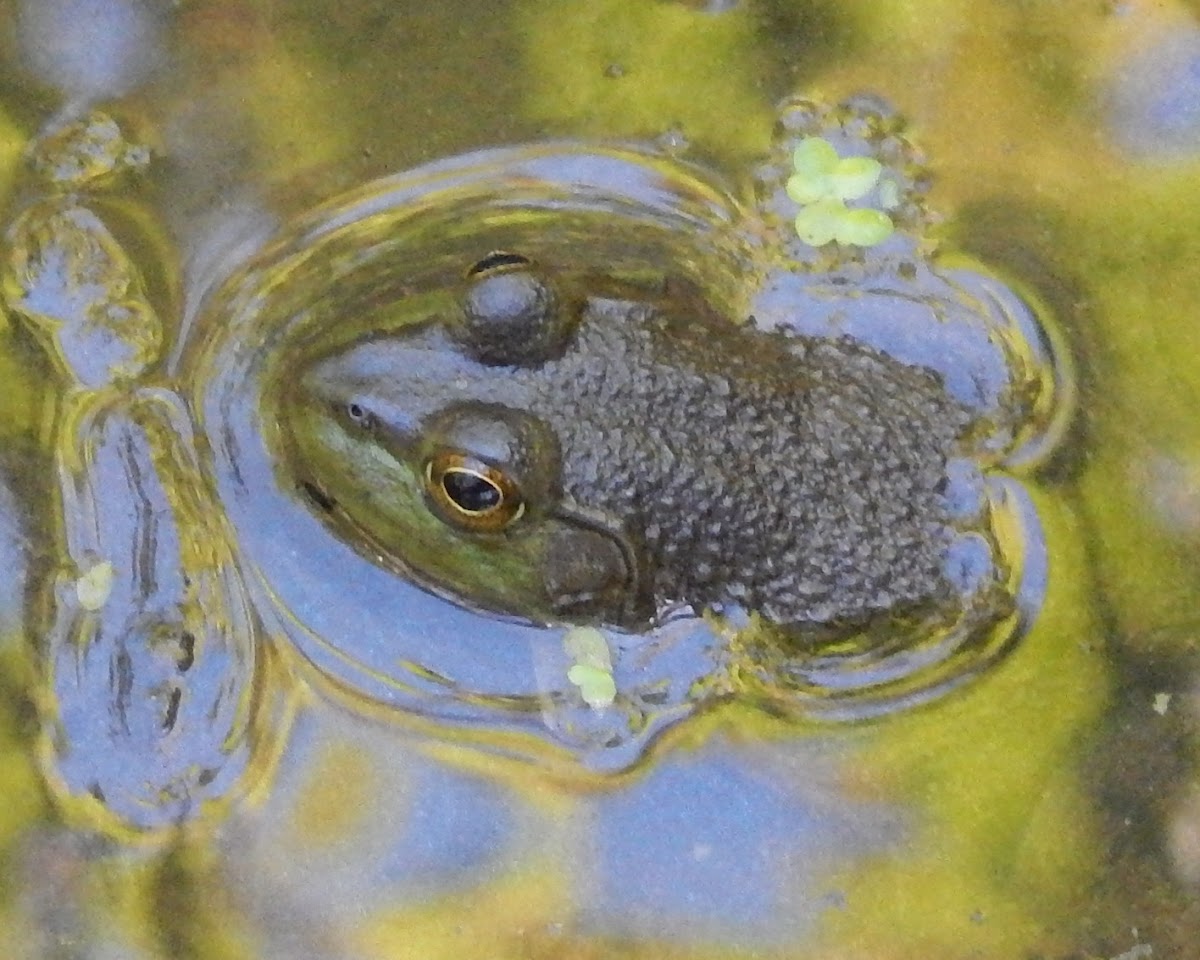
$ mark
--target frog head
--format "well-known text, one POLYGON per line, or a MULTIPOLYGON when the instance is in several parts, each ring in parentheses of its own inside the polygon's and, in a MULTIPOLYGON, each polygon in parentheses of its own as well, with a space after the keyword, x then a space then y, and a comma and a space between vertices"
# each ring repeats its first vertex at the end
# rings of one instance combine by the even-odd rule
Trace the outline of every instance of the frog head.
POLYGON ((471 266, 458 293, 457 307, 399 338, 368 338, 349 349, 318 360, 296 383, 292 405, 299 428, 291 433, 307 494, 336 527, 371 553, 439 591, 474 598, 486 607, 539 620, 583 615, 624 624, 649 616, 649 586, 641 569, 641 550, 620 520, 564 495, 563 445, 552 424, 529 410, 530 400, 512 381, 509 390, 463 389, 482 372, 535 371, 568 349, 583 311, 583 300, 515 254, 494 253, 471 266))

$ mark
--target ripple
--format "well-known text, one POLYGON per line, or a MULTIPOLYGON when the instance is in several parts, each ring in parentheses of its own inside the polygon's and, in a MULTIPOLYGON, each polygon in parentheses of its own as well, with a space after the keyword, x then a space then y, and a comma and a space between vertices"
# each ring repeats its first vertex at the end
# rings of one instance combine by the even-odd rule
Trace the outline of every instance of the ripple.
POLYGON ((105 402, 82 404, 77 417, 67 417, 58 452, 68 561, 55 586, 53 621, 47 635, 49 672, 55 697, 43 746, 49 778, 74 805, 89 807, 89 816, 147 830, 178 823, 195 815, 206 802, 232 794, 248 763, 255 676, 262 642, 219 518, 205 502, 186 413, 176 396, 163 390, 144 390, 105 402), (80 588, 80 579, 99 566, 113 570, 108 587, 88 598, 80 588))
MULTIPOLYGON (((196 386, 195 409, 212 451, 216 484, 232 525, 255 602, 277 632, 340 688, 421 716, 554 737, 599 767, 628 764, 659 728, 691 709, 690 682, 714 668, 702 638, 693 644, 692 670, 682 675, 656 670, 654 637, 613 636, 618 649, 614 667, 621 696, 607 717, 594 716, 560 669, 563 630, 482 615, 454 599, 435 595, 332 535, 287 467, 286 412, 278 404, 278 385, 312 354, 362 334, 364 324, 380 322, 379 305, 418 300, 412 292, 440 288, 489 250, 520 244, 533 257, 549 245, 563 247, 611 275, 646 273, 647 251, 675 250, 696 283, 727 273, 736 251, 725 237, 733 207, 725 194, 687 169, 644 152, 551 145, 470 155, 383 180, 314 213, 227 283, 196 324, 209 335, 183 357, 183 378, 196 386), (637 669, 630 669, 624 647, 636 648, 637 669)), ((399 306, 388 311, 386 323, 399 327, 415 317, 399 306)))
POLYGON ((666 728, 706 705, 743 697, 800 719, 856 720, 927 702, 982 672, 1011 649, 1036 616, 1045 582, 1046 553, 1035 511, 1019 482, 999 471, 1008 464, 1028 469, 1048 450, 1069 419, 1071 390, 1038 314, 994 277, 962 261, 944 269, 920 264, 921 282, 854 290, 854 312, 844 311, 846 293, 810 271, 764 272, 752 211, 706 173, 640 150, 559 143, 483 152, 443 161, 368 185, 301 220, 227 282, 203 309, 179 368, 211 457, 214 483, 231 525, 239 566, 266 631, 303 656, 332 696, 480 733, 497 750, 544 757, 547 744, 585 768, 616 771, 635 763, 666 728), (467 264, 514 245, 531 257, 550 253, 606 275, 640 279, 678 277, 731 317, 752 311, 766 326, 787 324, 805 336, 854 335, 906 363, 933 369, 988 428, 963 453, 986 471, 955 467, 959 485, 981 484, 973 509, 960 503, 946 566, 955 597, 943 609, 896 616, 847 642, 814 648, 789 644, 730 609, 713 621, 689 610, 643 634, 606 629, 617 695, 609 707, 588 706, 568 677, 571 664, 561 644, 566 624, 548 626, 480 612, 468 600, 421 585, 405 566, 402 548, 391 555, 337 533, 323 514, 329 505, 295 476, 282 386, 313 358, 369 334, 399 331, 427 319, 467 264), (837 331, 817 329, 837 314, 837 331))

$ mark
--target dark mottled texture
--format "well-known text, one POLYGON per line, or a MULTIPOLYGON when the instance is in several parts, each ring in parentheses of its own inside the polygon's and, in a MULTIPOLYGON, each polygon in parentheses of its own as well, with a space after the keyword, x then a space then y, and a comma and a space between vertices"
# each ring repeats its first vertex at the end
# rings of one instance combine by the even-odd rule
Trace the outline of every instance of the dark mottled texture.
POLYGON ((575 500, 621 517, 632 534, 644 538, 656 599, 706 604, 734 598, 780 623, 857 619, 930 597, 941 589, 942 513, 937 489, 944 475, 946 455, 966 421, 932 377, 849 342, 812 342, 733 329, 723 318, 691 314, 686 319, 615 301, 595 301, 571 350, 539 369, 505 372, 528 390, 528 409, 552 424, 563 446, 564 490, 575 500))
POLYGON ((624 531, 639 557, 640 588, 656 602, 687 601, 699 607, 734 600, 784 625, 858 621, 945 595, 941 556, 951 536, 939 492, 947 460, 968 420, 933 374, 900 364, 854 341, 818 341, 736 325, 687 296, 639 301, 597 297, 588 299, 573 339, 540 364, 516 367, 478 361, 437 322, 403 334, 366 340, 317 364, 310 382, 334 406, 363 405, 399 445, 418 442, 447 407, 468 402, 520 411, 548 424, 561 446, 562 488, 566 498, 624 531))

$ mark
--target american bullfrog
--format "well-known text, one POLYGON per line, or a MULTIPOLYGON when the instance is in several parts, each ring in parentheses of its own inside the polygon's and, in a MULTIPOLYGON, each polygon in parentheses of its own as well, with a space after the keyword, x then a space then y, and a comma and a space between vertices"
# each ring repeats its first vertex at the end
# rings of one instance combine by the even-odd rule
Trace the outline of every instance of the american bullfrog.
POLYGON ((714 311, 696 289, 625 287, 509 253, 495 253, 470 266, 450 305, 403 335, 371 336, 316 362, 295 384, 300 459, 320 506, 344 520, 346 531, 449 591, 499 610, 548 622, 565 617, 594 617, 630 628, 648 627, 658 609, 681 600, 697 608, 737 603, 783 625, 851 624, 945 598, 944 554, 953 537, 943 494, 947 464, 971 418, 930 371, 909 366, 853 339, 821 340, 764 331, 714 311))
MULTIPOLYGON (((975 263, 932 258, 919 158, 893 115, 869 100, 829 109, 797 100, 783 105, 774 154, 740 186, 651 148, 555 143, 479 151, 377 181, 324 205, 210 277, 193 270, 181 295, 170 289, 174 271, 136 262, 127 241, 147 220, 106 198, 113 178, 135 178, 154 159, 113 118, 97 113, 47 133, 34 148, 35 177, 8 230, 3 294, 50 354, 63 384, 54 440, 63 507, 62 562, 34 615, 48 646, 47 770, 64 793, 141 827, 177 823, 245 778, 252 748, 262 756, 286 712, 261 675, 286 652, 334 681, 337 691, 424 717, 566 743, 589 766, 628 766, 656 732, 713 700, 744 696, 802 715, 836 704, 853 717, 930 697, 992 663, 1035 612, 1043 567, 1035 513, 1011 474, 1041 460, 1065 423, 1064 378, 1044 329, 1020 297, 975 263), (836 197, 798 202, 788 183, 800 167, 796 146, 818 138, 835 159, 872 159, 874 174, 836 197), (604 698, 576 690, 581 647, 571 628, 603 626, 587 659, 612 687, 604 698), (841 229, 863 210, 874 234, 862 247, 841 229), (814 207, 840 240, 815 240, 814 207)), ((136 249, 171 253, 153 238, 136 249)))
MULTIPOLYGON (((871 251, 830 243, 818 261, 798 235, 767 240, 786 257, 771 264, 761 250, 742 251, 732 279, 695 275, 683 264, 706 254, 665 248, 641 273, 623 277, 602 254, 584 252, 569 228, 557 246, 521 247, 522 226, 494 230, 494 251, 477 241, 478 258, 444 262, 438 284, 374 310, 332 349, 312 351, 298 364, 287 394, 289 452, 302 488, 332 528, 382 564, 447 595, 539 623, 581 618, 646 630, 665 609, 747 609, 806 645, 870 633, 866 649, 903 619, 960 618, 972 592, 1004 579, 1006 561, 982 512, 986 485, 980 467, 1016 453, 1021 421, 1046 421, 1053 383, 1045 368, 1015 372, 1035 382, 1020 386, 1008 368, 1014 337, 1037 327, 1015 297, 980 296, 952 272, 932 270, 917 246, 924 217, 910 148, 877 105, 851 105, 831 114, 801 102, 785 110, 782 138, 872 159, 883 174, 876 195, 910 231, 871 251), (832 291, 840 332, 813 330, 813 318, 828 314, 832 291), (946 368, 956 347, 963 365, 951 379, 946 368), (878 326, 858 334, 857 321, 878 326)), ((769 232, 773 205, 787 206, 779 172, 760 172, 761 221, 743 220, 742 230, 769 232)))

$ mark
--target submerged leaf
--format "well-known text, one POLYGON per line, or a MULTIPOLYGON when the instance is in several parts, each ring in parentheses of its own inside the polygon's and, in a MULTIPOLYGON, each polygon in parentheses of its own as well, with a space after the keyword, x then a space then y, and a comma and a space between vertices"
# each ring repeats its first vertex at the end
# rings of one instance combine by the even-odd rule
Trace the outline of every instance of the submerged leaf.
POLYGON ((611 658, 607 640, 601 631, 593 627, 573 627, 567 631, 563 638, 563 650, 578 664, 584 664, 608 671, 612 669, 611 658))
POLYGON ((598 709, 612 705, 616 696, 616 685, 612 673, 612 662, 607 640, 602 632, 593 627, 573 627, 563 637, 563 648, 575 663, 567 671, 567 679, 578 688, 583 699, 589 706, 598 709))
POLYGON ((900 185, 893 179, 885 178, 879 183, 878 200, 880 208, 884 210, 890 210, 899 206, 902 198, 900 185))

